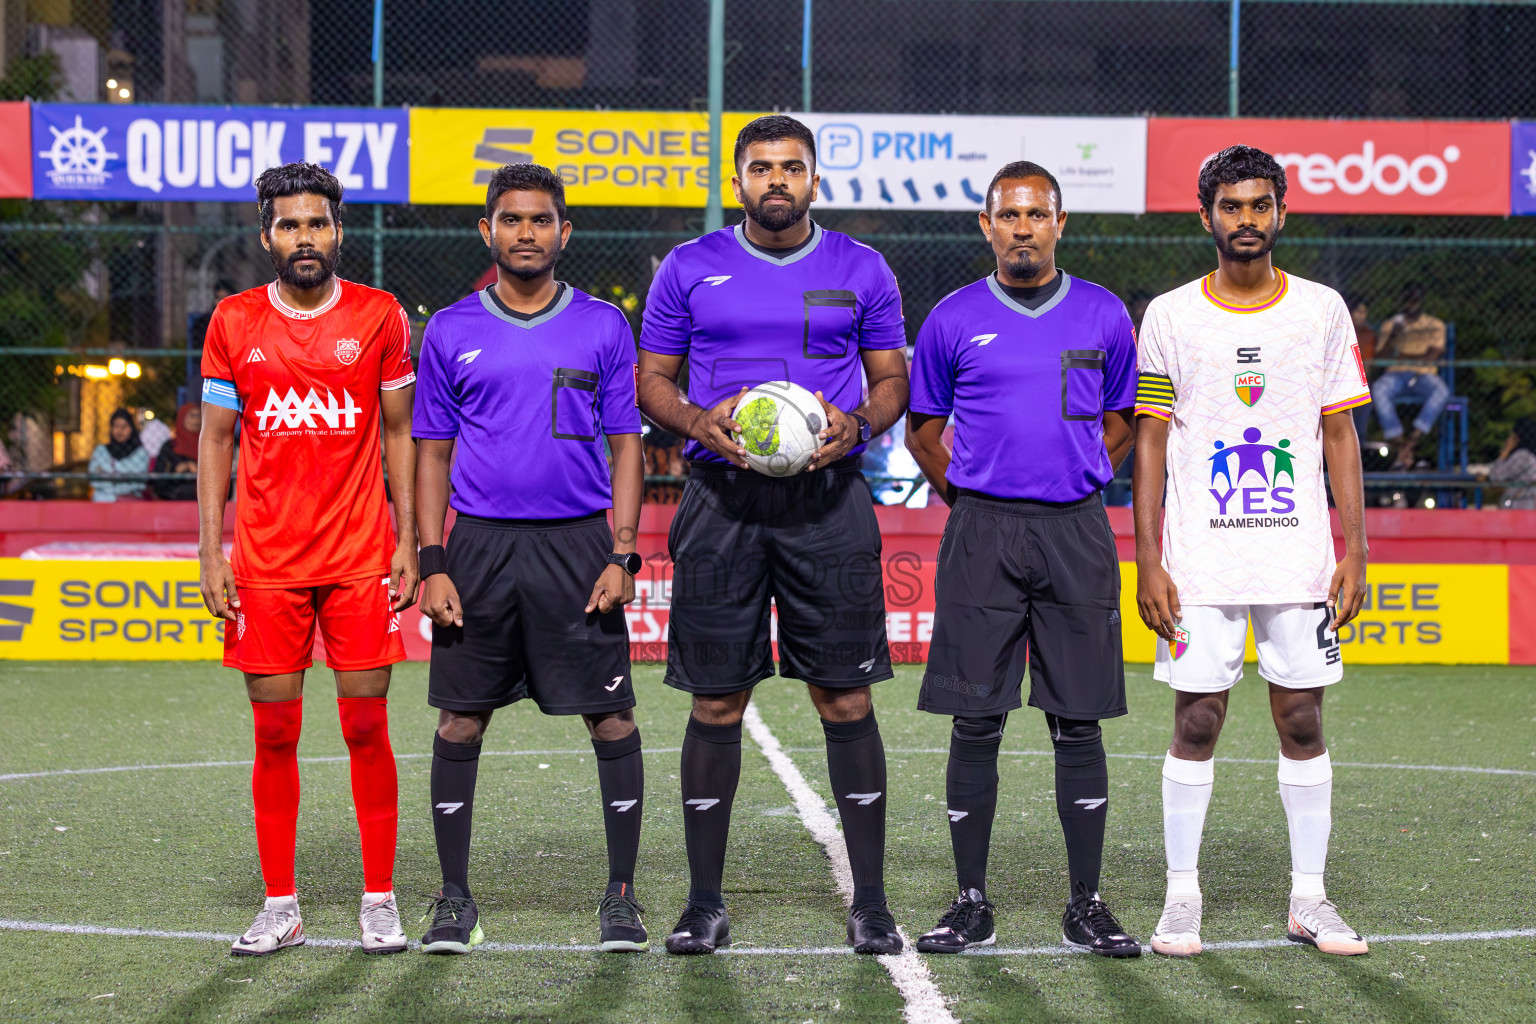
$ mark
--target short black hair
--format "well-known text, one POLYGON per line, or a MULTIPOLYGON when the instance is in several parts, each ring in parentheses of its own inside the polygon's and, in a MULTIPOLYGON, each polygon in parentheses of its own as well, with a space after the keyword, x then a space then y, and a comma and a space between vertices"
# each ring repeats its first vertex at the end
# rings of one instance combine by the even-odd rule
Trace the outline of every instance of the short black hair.
POLYGON ((795 140, 804 144, 811 156, 813 172, 816 159, 815 137, 806 125, 792 117, 777 114, 759 117, 750 122, 741 129, 735 140, 733 159, 735 167, 740 168, 746 149, 754 143, 786 140, 795 140))
POLYGON ((322 166, 306 162, 294 162, 267 169, 255 180, 262 234, 268 234, 274 218, 273 207, 276 198, 307 194, 320 195, 328 201, 333 222, 340 226, 344 190, 338 179, 322 166))
POLYGON ((566 221, 565 183, 559 174, 544 165, 529 163, 518 163, 501 166, 491 176, 488 184, 485 215, 488 222, 493 220, 497 203, 502 195, 515 191, 534 191, 546 193, 552 198, 559 223, 566 221))
POLYGON ((1202 165, 1198 177, 1198 197, 1202 209, 1208 211, 1212 208, 1218 186, 1235 184, 1242 181, 1264 179, 1272 183, 1277 203, 1284 203, 1287 190, 1287 177, 1283 166, 1268 153, 1253 147, 1239 144, 1228 147, 1211 157, 1202 165))
POLYGON ((1399 302, 1414 301, 1422 301, 1424 294, 1424 289, 1422 283, 1417 281, 1409 281, 1403 288, 1400 294, 1399 302))
POLYGON ((985 209, 990 214, 992 207, 992 196, 1000 181, 1035 177, 1041 177, 1049 182, 1055 200, 1058 214, 1062 211, 1063 206, 1061 189, 1056 178, 1048 169, 1032 161, 1022 160, 1009 163, 998 170, 988 186, 985 198, 985 209))

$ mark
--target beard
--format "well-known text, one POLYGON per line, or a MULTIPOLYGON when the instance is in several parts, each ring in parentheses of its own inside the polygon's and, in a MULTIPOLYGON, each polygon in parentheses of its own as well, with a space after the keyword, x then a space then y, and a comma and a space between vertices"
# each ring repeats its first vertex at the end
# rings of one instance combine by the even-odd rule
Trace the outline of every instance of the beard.
POLYGON ((1031 253, 1026 251, 1016 253, 1010 252, 1002 262, 1003 269, 1017 280, 1028 280, 1039 274, 1046 264, 1048 256, 1038 253, 1031 253))
POLYGON ((275 271, 282 282, 297 290, 310 290, 325 284, 335 273, 339 260, 339 239, 328 251, 322 248, 305 248, 297 250, 285 257, 272 249, 269 254, 275 271), (295 265, 302 259, 311 259, 315 261, 314 267, 299 268, 295 265))
POLYGON ((495 261, 501 269, 521 280, 527 281, 549 273, 563 256, 563 245, 557 241, 555 248, 544 253, 544 258, 536 263, 525 263, 515 262, 512 250, 495 249, 495 261))
POLYGON ((802 201, 787 190, 771 189, 758 201, 744 200, 743 204, 746 215, 766 231, 777 233, 785 230, 795 225, 807 215, 811 200, 808 192, 802 201), (766 200, 770 197, 780 197, 789 199, 788 205, 767 205, 766 200))
POLYGON ((1275 243, 1275 237, 1256 231, 1245 231, 1224 235, 1214 232, 1213 237, 1219 253, 1222 257, 1237 262, 1249 262, 1263 258, 1271 252, 1275 243), (1233 243, 1238 237, 1258 237, 1262 243, 1258 250, 1238 250, 1233 243))

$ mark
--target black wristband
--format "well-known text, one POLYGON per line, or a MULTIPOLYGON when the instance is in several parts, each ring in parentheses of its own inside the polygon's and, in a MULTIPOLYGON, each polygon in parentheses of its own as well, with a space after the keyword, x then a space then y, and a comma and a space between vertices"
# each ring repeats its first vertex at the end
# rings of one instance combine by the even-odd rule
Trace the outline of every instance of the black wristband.
POLYGON ((424 581, 431 575, 447 573, 446 552, 445 547, 439 544, 420 548, 418 553, 420 577, 424 581))

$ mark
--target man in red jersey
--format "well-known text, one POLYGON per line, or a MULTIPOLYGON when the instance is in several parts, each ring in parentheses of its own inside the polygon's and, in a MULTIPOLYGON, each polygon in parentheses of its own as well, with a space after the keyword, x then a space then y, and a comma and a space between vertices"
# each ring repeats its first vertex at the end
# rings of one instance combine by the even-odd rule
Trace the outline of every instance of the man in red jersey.
POLYGON ((234 954, 261 955, 305 942, 293 875, 299 784, 296 750, 302 721, 302 687, 318 624, 335 677, 342 731, 350 752, 352 789, 361 841, 364 879, 360 921, 365 952, 398 952, 406 947, 391 884, 397 832, 397 775, 388 735, 386 700, 392 664, 405 658, 397 613, 413 603, 418 583, 414 506, 414 456, 411 428, 414 381, 408 320, 393 295, 338 278, 342 186, 329 172, 310 163, 292 163, 263 172, 256 182, 263 242, 278 277, 271 284, 223 299, 210 319, 203 356, 203 422, 199 445, 200 573, 204 604, 224 623, 225 665, 243 670, 254 717, 255 759, 252 781, 258 851, 268 898, 249 930, 231 946, 234 954), (223 520, 238 421, 240 449, 233 565, 222 551, 223 520), (396 505, 399 540, 391 526, 379 461, 381 412, 384 456, 396 505))

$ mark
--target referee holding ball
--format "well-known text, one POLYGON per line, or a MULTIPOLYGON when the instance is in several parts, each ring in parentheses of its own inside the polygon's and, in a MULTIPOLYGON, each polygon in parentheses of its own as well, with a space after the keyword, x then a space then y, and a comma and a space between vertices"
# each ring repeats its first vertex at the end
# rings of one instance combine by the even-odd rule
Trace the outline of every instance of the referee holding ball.
POLYGON ((947 776, 947 807, 960 896, 916 946, 923 952, 956 952, 995 941, 992 904, 985 897, 985 871, 997 795, 996 761, 1008 713, 1020 707, 1026 666, 1030 677, 1029 704, 1044 711, 1055 753, 1056 802, 1067 846, 1071 896, 1063 921, 1063 941, 1104 956, 1136 956, 1141 947, 1119 927, 1098 893, 1108 795, 1107 769, 1099 720, 1126 714, 1120 619, 1118 559, 1100 493, 1130 448, 1137 374, 1134 334, 1124 305, 1107 290, 1057 270, 1053 253, 1066 221, 1058 182, 1044 167, 1023 160, 1003 167, 990 184, 979 224, 996 254, 996 272, 947 296, 932 311, 916 339, 907 443, 930 485, 952 507, 940 548, 936 579, 936 616, 918 708, 954 717, 947 776), (949 416, 955 419, 953 452, 942 441, 949 416))
POLYGON ((674 566, 666 683, 694 695, 683 745, 680 774, 691 885, 687 906, 665 945, 673 953, 707 954, 731 942, 721 883, 731 810, 740 774, 742 719, 756 683, 774 674, 770 635, 770 597, 778 609, 779 674, 806 682, 825 731, 829 772, 856 886, 846 931, 857 953, 895 953, 903 943, 886 905, 883 884, 886 765, 868 686, 892 676, 885 626, 879 533, 871 495, 856 458, 872 436, 889 428, 906 409, 908 392, 901 302, 894 277, 879 253, 839 233, 824 230, 806 216, 817 189, 814 136, 789 116, 768 116, 751 121, 736 138, 733 185, 747 220, 679 246, 662 261, 648 296, 640 342, 639 396, 642 409, 657 425, 689 440, 690 474, 671 529, 669 547, 674 566), (748 470, 732 411, 747 388, 782 379, 819 395, 827 425, 805 473, 778 479, 748 470), (686 395, 677 384, 685 359, 690 362, 686 395), (869 384, 862 396, 860 366, 869 384))

